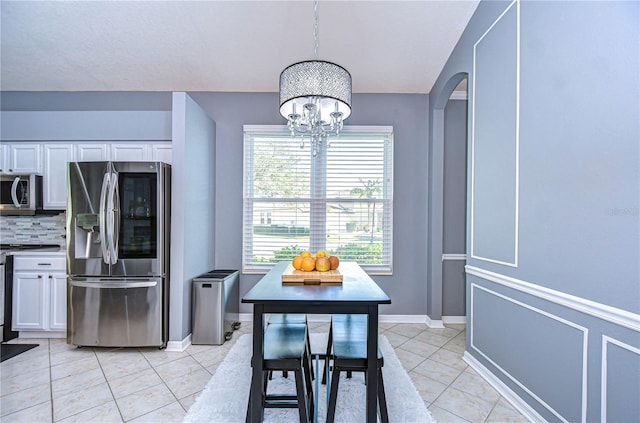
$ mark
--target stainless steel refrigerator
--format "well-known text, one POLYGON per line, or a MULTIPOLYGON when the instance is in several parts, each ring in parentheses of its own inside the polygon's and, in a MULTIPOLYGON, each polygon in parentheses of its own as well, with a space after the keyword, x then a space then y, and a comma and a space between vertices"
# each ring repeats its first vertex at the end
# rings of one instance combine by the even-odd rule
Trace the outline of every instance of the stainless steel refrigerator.
POLYGON ((170 213, 170 192, 171 166, 160 162, 71 162, 68 167, 67 248, 67 343, 80 346, 127 347, 166 346, 168 339, 170 213))

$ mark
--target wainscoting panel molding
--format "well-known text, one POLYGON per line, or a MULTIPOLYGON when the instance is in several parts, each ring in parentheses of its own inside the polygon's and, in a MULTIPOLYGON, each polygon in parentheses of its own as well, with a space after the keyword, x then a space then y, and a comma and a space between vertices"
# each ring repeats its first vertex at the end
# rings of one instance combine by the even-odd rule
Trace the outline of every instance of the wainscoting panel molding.
POLYGON ((640 388, 638 379, 640 368, 640 349, 608 336, 602 335, 602 344, 601 383, 601 422, 613 422, 634 421, 640 413, 638 398, 640 398, 640 388), (617 389, 614 396, 615 400, 609 401, 609 385, 635 387, 635 389, 617 389), (623 383, 619 380, 610 380, 615 377, 626 379, 627 383, 623 383), (610 359, 613 352, 617 353, 616 359, 610 359), (628 361, 622 359, 625 354, 628 361), (612 346, 619 351, 612 351, 612 346))
POLYGON ((504 375, 561 421, 565 422, 586 421, 587 401, 588 329, 575 323, 477 284, 471 282, 470 315, 470 347, 504 375), (528 356, 531 365, 526 368, 519 366, 513 358, 514 354, 519 357, 528 356), (506 309, 511 317, 507 322, 501 317, 506 309), (497 340, 510 339, 508 347, 497 340), (554 341, 550 344, 546 341, 550 338, 554 341))
POLYGON ((519 199, 520 109, 520 1, 514 0, 478 40, 473 47, 473 68, 471 89, 473 93, 471 108, 471 128, 470 251, 472 258, 518 268, 519 199), (497 57, 496 51, 502 52, 497 57))
POLYGON ((476 267, 467 265, 465 268, 467 274, 475 276, 534 296, 598 318, 632 330, 640 332, 640 315, 586 299, 542 286, 476 267))

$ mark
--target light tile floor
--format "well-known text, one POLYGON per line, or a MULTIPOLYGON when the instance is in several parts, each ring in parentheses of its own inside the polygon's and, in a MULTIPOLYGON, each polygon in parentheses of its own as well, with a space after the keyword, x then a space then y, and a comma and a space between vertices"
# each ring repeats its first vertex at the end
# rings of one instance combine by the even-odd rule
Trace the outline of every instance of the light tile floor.
MULTIPOLYGON (((155 349, 128 349, 74 348, 61 339, 18 339, 11 342, 40 343, 38 347, 6 361, 0 365, 0 419, 3 423, 18 422, 181 422, 189 409, 233 344, 242 334, 251 332, 251 323, 244 321, 239 331, 224 346, 209 346, 193 345, 183 352, 171 352, 155 349)), ((520 414, 485 381, 462 360, 465 344, 464 326, 449 326, 445 329, 431 329, 423 324, 400 324, 380 323, 380 330, 394 347, 399 358, 435 419, 440 422, 527 422, 525 418, 520 414)), ((328 323, 310 322, 311 332, 328 332, 328 323)))

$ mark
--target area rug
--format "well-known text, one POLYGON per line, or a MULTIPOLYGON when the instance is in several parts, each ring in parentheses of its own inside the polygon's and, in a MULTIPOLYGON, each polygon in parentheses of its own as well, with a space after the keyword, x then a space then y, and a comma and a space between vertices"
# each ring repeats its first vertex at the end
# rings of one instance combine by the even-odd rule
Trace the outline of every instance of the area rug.
MULTIPOLYGON (((239 338, 193 405, 183 422, 240 423, 245 422, 251 375, 250 361, 252 341, 251 335, 245 334, 239 338)), ((387 338, 380 335, 379 342, 384 358, 383 376, 390 422, 410 422, 428 423, 433 421, 429 412, 407 373, 402 366, 387 338)), ((344 371, 340 380, 335 422, 345 423, 364 422, 366 388, 362 373, 354 373, 352 379, 346 379, 344 371)), ((299 422, 298 409, 265 409, 264 421, 269 423, 292 422, 299 422)), ((274 372, 273 380, 269 382, 268 393, 295 393, 295 381, 291 374, 289 378, 283 378, 279 372, 274 372)), ((327 405, 326 386, 316 382, 317 378, 313 382, 317 395, 317 422, 325 422, 327 405)), ((318 344, 317 334, 312 334, 312 345, 318 344)), ((322 361, 318 361, 319 366, 322 370, 322 361)))
POLYGON ((3 362, 20 354, 38 346, 40 344, 6 344, 2 343, 4 344, 0 344, 0 362, 3 362))

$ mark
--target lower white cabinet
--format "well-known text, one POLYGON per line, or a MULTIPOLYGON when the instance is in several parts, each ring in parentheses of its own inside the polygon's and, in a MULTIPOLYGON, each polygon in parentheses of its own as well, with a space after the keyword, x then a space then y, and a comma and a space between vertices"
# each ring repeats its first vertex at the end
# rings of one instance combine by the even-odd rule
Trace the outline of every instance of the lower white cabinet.
POLYGON ((49 331, 53 332, 66 330, 66 284, 65 261, 64 256, 23 256, 15 255, 14 260, 12 330, 19 331, 49 331))

